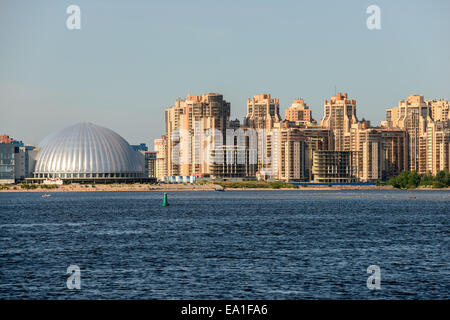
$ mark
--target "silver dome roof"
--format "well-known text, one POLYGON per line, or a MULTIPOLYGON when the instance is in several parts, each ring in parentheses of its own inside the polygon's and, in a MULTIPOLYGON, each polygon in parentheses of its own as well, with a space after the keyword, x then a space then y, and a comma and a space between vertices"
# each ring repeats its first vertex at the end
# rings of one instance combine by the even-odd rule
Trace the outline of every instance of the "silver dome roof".
POLYGON ((89 123, 80 123, 59 130, 46 137, 40 144, 41 149, 38 156, 34 172, 39 173, 144 173, 144 168, 143 164, 139 158, 137 152, 133 150, 126 140, 116 133, 109 129, 89 123))

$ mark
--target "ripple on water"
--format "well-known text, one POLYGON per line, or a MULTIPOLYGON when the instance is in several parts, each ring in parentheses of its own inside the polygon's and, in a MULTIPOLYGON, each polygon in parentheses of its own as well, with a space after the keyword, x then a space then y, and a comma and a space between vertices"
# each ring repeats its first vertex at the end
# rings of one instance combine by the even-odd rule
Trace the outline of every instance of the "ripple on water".
POLYGON ((316 191, 290 190, 284 191, 169 192, 170 207, 160 207, 161 192, 107 192, 57 193, 47 202, 33 194, 0 194, 0 299, 35 299, 46 298, 61 299, 106 298, 145 299, 315 299, 320 298, 343 299, 448 299, 450 286, 448 281, 450 256, 448 248, 450 199, 448 191, 316 191), (69 291, 66 287, 66 268, 73 263, 81 267, 82 291, 69 291), (379 265, 382 271, 382 290, 375 292, 366 289, 367 267, 374 264, 379 265))

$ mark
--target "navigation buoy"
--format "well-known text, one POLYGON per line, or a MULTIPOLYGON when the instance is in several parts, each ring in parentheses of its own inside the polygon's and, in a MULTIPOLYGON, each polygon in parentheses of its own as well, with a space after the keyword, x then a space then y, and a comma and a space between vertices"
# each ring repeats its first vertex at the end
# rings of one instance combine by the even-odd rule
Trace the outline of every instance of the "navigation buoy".
POLYGON ((164 193, 163 198, 163 203, 162 201, 161 206, 169 206, 169 204, 167 200, 167 193, 164 193))

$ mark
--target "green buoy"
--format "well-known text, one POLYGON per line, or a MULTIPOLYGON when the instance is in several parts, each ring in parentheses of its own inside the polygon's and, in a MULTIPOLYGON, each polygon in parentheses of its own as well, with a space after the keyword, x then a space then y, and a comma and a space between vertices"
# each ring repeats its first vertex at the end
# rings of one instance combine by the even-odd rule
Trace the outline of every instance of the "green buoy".
POLYGON ((162 201, 161 206, 169 206, 169 204, 167 200, 167 193, 164 193, 163 198, 163 203, 162 201))

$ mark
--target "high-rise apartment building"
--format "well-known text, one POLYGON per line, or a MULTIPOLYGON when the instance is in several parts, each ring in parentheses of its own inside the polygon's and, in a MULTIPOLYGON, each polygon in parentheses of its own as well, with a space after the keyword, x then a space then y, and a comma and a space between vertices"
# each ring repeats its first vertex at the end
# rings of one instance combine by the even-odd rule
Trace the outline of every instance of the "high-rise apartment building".
POLYGON ((167 174, 171 176, 210 175, 209 163, 208 158, 210 154, 209 150, 224 144, 226 137, 226 130, 229 122, 230 112, 230 103, 225 101, 221 94, 212 93, 200 95, 190 95, 184 100, 177 100, 174 105, 166 110, 167 161, 167 174))
POLYGON ((354 152, 354 166, 356 169, 358 180, 365 182, 375 182, 380 180, 384 180, 398 174, 402 171, 408 169, 408 137, 406 131, 399 129, 372 127, 368 126, 368 122, 362 121, 352 125, 347 141, 349 142, 346 149, 354 152))
POLYGON ((426 171, 434 175, 439 171, 446 169, 449 169, 450 161, 450 129, 444 125, 447 122, 438 121, 434 121, 428 123, 426 135, 426 171))
POLYGON ((449 108, 450 110, 450 105, 448 100, 438 99, 440 100, 429 100, 425 101, 427 105, 431 107, 431 114, 434 121, 439 121, 443 122, 443 126, 445 127, 449 127, 450 117, 449 108))
POLYGON ((279 100, 267 94, 257 95, 247 101, 247 114, 241 127, 239 120, 229 121, 230 107, 221 95, 213 94, 194 96, 190 95, 184 100, 177 100, 174 106, 166 110, 166 121, 167 135, 165 161, 165 175, 199 175, 223 178, 252 177, 256 176, 287 181, 346 182, 362 181, 371 182, 386 180, 405 170, 414 170, 421 174, 428 172, 435 174, 440 170, 448 169, 450 156, 449 151, 450 131, 449 104, 447 100, 424 100, 423 95, 412 95, 386 111, 386 121, 382 122, 381 127, 371 127, 369 121, 359 120, 356 115, 356 100, 349 99, 347 94, 340 93, 324 102, 324 114, 320 125, 315 124, 310 109, 302 99, 295 99, 293 104, 286 110, 286 120, 279 120, 279 100), (234 132, 231 137, 227 130, 234 132))
POLYGON ((271 140, 272 161, 271 164, 271 177, 278 180, 291 181, 306 181, 308 178, 308 150, 305 136, 299 128, 274 128, 271 132, 270 136, 271 140))
POLYGON ((334 137, 334 150, 339 151, 350 151, 350 133, 352 124, 359 122, 356 115, 356 100, 349 100, 347 94, 338 93, 335 97, 331 97, 329 101, 325 100, 324 107, 324 115, 321 121, 321 126, 332 130, 334 137))
POLYGON ((285 120, 296 122, 300 125, 302 124, 305 125, 312 124, 313 120, 312 115, 312 111, 305 103, 303 99, 295 99, 293 103, 285 112, 285 120))
POLYGON ((181 117, 185 111, 185 105, 184 100, 177 99, 173 106, 165 110, 166 133, 167 141, 167 158, 166 162, 167 168, 167 176, 175 176, 180 175, 180 155, 181 151, 177 152, 175 148, 179 148, 181 145, 181 139, 180 135, 181 125, 181 117))
POLYGON ((407 99, 399 102, 398 106, 386 111, 386 120, 383 125, 392 128, 398 128, 407 131, 409 140, 408 144, 409 146, 409 170, 416 171, 420 174, 426 173, 426 133, 427 123, 432 120, 431 106, 424 101, 423 95, 410 95, 407 99))
POLYGON ((270 94, 257 94, 252 99, 248 99, 247 104, 247 113, 244 122, 244 127, 255 130, 257 137, 257 171, 263 176, 272 175, 271 168, 272 167, 271 163, 272 157, 271 148, 270 133, 275 124, 279 123, 281 120, 279 113, 279 98, 272 98, 270 94))
POLYGON ((382 159, 381 155, 382 141, 382 135, 380 131, 372 128, 358 130, 356 147, 353 151, 357 151, 357 176, 360 181, 369 182, 375 182, 381 180, 382 176, 382 159))
POLYGON ((275 179, 287 181, 308 181, 312 179, 313 152, 323 150, 329 150, 333 147, 332 131, 316 125, 312 125, 305 128, 297 126, 288 121, 283 121, 275 125, 270 133, 269 138, 271 149, 271 174, 268 176, 275 179))
POLYGON ((408 170, 408 153, 409 147, 408 145, 409 139, 406 131, 399 129, 380 128, 382 142, 380 158, 381 156, 382 174, 382 180, 386 180, 399 174, 403 171, 408 170))
POLYGON ((154 150, 157 154, 156 159, 156 177, 158 180, 162 180, 168 175, 167 172, 167 153, 168 148, 167 144, 167 140, 166 136, 162 135, 161 138, 154 139, 154 150))
POLYGON ((270 94, 258 94, 251 99, 249 98, 247 102, 247 114, 244 121, 244 126, 257 129, 271 129, 273 126, 273 124, 278 122, 282 119, 279 114, 279 98, 272 98, 270 94))

